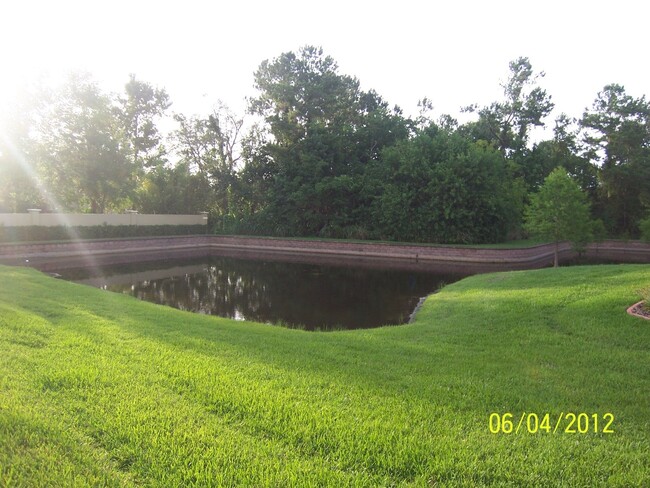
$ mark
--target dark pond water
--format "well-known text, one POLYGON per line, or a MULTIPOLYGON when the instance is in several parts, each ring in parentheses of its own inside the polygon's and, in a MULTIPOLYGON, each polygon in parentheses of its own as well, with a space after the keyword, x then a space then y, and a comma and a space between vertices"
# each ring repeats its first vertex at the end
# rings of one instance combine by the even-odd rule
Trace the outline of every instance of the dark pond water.
POLYGON ((462 277, 455 274, 438 274, 427 272, 271 261, 249 260, 227 257, 211 257, 188 260, 174 260, 105 266, 94 272, 80 268, 57 271, 66 279, 98 287, 114 292, 129 294, 140 299, 193 312, 315 330, 368 328, 406 323, 421 298, 462 277))

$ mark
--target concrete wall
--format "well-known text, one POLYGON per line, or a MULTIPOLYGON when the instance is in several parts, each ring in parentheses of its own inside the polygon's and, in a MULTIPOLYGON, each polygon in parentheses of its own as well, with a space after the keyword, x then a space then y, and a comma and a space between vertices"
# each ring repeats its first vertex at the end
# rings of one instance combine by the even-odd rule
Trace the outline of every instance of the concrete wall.
POLYGON ((7 227, 38 226, 96 226, 109 225, 113 226, 124 225, 138 225, 142 226, 157 225, 207 225, 207 214, 203 213, 195 215, 141 214, 136 213, 114 214, 66 214, 44 213, 34 210, 24 214, 0 214, 0 225, 7 227))

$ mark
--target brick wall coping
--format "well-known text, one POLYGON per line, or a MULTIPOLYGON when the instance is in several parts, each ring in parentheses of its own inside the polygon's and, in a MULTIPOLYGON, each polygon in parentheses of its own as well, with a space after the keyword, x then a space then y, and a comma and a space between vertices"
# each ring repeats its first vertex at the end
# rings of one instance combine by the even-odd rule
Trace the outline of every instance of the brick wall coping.
MULTIPOLYGON (((369 258, 473 264, 511 264, 535 267, 541 263, 548 264, 553 258, 555 244, 544 244, 523 248, 494 249, 376 242, 356 242, 329 240, 310 240, 232 236, 196 235, 192 236, 179 236, 124 239, 111 239, 71 242, 0 244, 0 261, 8 262, 18 260, 37 258, 44 259, 76 256, 142 253, 154 251, 178 251, 203 249, 207 252, 217 253, 221 250, 255 253, 277 253, 295 255, 312 255, 369 258)), ((650 244, 634 241, 607 240, 589 245, 587 255, 608 259, 650 263, 650 244)), ((560 256, 565 259, 574 256, 568 242, 559 243, 560 256)))

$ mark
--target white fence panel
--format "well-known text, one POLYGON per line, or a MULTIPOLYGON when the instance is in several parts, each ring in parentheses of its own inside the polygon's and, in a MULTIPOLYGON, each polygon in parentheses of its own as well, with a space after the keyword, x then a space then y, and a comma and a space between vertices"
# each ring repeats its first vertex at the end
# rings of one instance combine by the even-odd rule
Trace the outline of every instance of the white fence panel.
POLYGON ((83 226, 96 226, 107 225, 111 226, 128 225, 150 226, 155 225, 207 225, 207 213, 203 212, 195 215, 149 214, 139 214, 134 212, 123 214, 57 214, 41 213, 37 210, 32 210, 25 214, 0 214, 0 225, 7 227, 38 226, 68 226, 72 227, 83 226))

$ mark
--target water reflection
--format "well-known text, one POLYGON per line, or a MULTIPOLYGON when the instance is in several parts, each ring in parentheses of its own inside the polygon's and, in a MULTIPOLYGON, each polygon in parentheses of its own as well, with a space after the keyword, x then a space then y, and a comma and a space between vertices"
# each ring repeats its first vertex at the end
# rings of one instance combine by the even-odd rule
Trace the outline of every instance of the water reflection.
POLYGON ((459 280, 460 275, 398 270, 372 269, 314 264, 248 260, 225 257, 213 257, 194 261, 144 263, 103 267, 101 276, 91 276, 89 271, 81 269, 60 271, 64 278, 135 296, 140 299, 198 313, 209 314, 241 320, 250 320, 309 329, 368 328, 388 324, 406 323, 420 297, 430 294, 443 284, 459 280))

